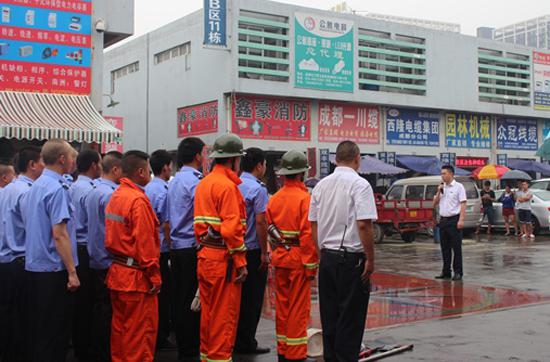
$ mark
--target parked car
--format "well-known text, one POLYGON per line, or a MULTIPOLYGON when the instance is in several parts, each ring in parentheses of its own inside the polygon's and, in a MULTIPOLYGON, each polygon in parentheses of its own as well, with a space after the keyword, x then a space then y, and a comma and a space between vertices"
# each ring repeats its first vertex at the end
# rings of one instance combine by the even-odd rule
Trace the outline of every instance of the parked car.
MULTIPOLYGON (((442 181, 440 176, 424 176, 398 180, 390 187, 385 196, 385 200, 433 200, 439 186, 442 181)), ((478 227, 481 216, 481 200, 479 191, 474 180, 468 177, 457 177, 456 180, 462 184, 465 188, 467 199, 466 211, 464 223, 464 230, 465 234, 471 233, 478 227)), ((433 206, 433 202, 429 205, 433 206)))
MULTIPOLYGON (((541 231, 548 230, 550 227, 550 191, 532 188, 533 197, 531 201, 532 209, 532 213, 533 233, 536 235, 541 233, 541 231)), ((499 202, 494 202, 495 216, 495 223, 494 228, 501 229, 505 228, 504 219, 502 213, 502 204, 499 202)), ((505 190, 498 190, 495 193, 497 201, 505 190)), ((487 220, 484 220, 482 227, 487 227, 487 220)), ((519 216, 516 208, 516 218, 519 216)))
POLYGON ((550 191, 550 178, 546 178, 542 179, 536 180, 531 181, 530 188, 532 189, 545 190, 550 191))

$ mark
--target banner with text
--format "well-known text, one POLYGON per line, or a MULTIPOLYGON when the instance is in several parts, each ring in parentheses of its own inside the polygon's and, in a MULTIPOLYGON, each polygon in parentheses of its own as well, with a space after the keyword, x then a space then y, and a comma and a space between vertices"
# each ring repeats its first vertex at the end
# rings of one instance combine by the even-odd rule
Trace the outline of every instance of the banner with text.
POLYGON ((177 120, 178 138, 188 137, 187 136, 211 133, 216 133, 218 130, 218 100, 201 104, 179 108, 177 111, 177 120))
POLYGON ((318 138, 320 142, 339 142, 347 140, 362 144, 379 144, 380 134, 380 108, 377 106, 367 105, 321 102, 319 104, 319 117, 318 138))
POLYGON ((550 53, 544 53, 533 51, 533 59, 534 89, 534 105, 535 109, 544 110, 550 110, 550 53))
POLYGON ((387 111, 386 120, 386 129, 387 145, 431 146, 439 146, 440 142, 440 114, 435 112, 428 112, 413 110, 392 108, 387 111))
POLYGON ((466 148, 489 149, 491 148, 491 117, 485 115, 462 113, 447 113, 445 117, 446 121, 446 146, 449 147, 466 148))
POLYGON ((499 118, 497 121, 497 148, 500 149, 523 150, 538 150, 538 129, 537 120, 518 119, 506 118, 499 118))
POLYGON ((223 47, 227 46, 227 5, 226 0, 204 0, 204 46, 223 47))

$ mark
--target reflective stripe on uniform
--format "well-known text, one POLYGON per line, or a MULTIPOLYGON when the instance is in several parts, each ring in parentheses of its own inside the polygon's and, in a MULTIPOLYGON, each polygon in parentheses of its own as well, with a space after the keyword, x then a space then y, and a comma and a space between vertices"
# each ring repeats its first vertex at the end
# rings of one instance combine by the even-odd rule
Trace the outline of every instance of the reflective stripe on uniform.
POLYGON ((200 353, 200 357, 201 361, 206 360, 207 358, 207 354, 203 353, 200 353))
POLYGON ((277 341, 281 343, 286 343, 286 338, 287 340, 286 336, 282 335, 277 335, 277 341))
POLYGON ((280 234, 281 233, 283 237, 298 237, 300 235, 300 231, 296 231, 280 230, 280 234))
POLYGON ((205 358, 207 362, 232 362, 232 358, 228 359, 214 360, 216 359, 210 359, 206 357, 207 358, 205 358))
POLYGON ((307 337, 297 338, 291 338, 287 337, 286 340, 287 345, 289 345, 293 346, 307 344, 308 340, 308 338, 307 337))
POLYGON ((244 226, 246 226, 246 219, 241 219, 241 224, 244 226))
POLYGON ((243 243, 240 247, 231 249, 230 247, 229 250, 230 254, 232 254, 236 252, 242 252, 247 250, 245 244, 243 243))
POLYGON ((196 216, 194 219, 194 224, 201 223, 205 223, 213 225, 221 225, 222 220, 221 219, 217 217, 207 216, 196 216))
POLYGON ((318 266, 318 264, 316 263, 305 263, 304 266, 306 269, 316 269, 318 266))
POLYGON ((126 223, 126 219, 123 216, 115 214, 109 213, 108 212, 105 216, 107 220, 108 219, 116 222, 125 223, 126 223))

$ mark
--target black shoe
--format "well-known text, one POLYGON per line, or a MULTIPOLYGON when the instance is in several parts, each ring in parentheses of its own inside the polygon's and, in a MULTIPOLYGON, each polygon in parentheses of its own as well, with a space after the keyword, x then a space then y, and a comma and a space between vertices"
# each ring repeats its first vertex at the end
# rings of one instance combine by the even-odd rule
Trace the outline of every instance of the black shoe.
POLYGON ((439 274, 441 275, 435 276, 435 280, 436 279, 451 280, 452 279, 451 275, 443 274, 439 274))
POLYGON ((461 281, 462 279, 462 275, 460 274, 455 274, 452 279, 454 281, 461 281))
POLYGON ((235 348, 235 352, 239 354, 250 355, 257 355, 270 353, 270 348, 257 346, 256 348, 244 349, 239 348, 235 348))
POLYGON ((156 351, 157 350, 174 350, 178 347, 167 339, 163 339, 165 340, 157 341, 156 351))

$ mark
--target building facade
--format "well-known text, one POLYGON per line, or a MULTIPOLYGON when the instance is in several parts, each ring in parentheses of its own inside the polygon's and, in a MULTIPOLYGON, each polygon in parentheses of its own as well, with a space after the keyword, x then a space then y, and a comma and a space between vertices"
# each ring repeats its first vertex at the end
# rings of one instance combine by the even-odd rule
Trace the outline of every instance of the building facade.
MULTIPOLYGON (((197 134, 210 146, 218 135, 231 131, 243 137, 246 147, 256 146, 268 150, 275 158, 288 149, 307 151, 318 175, 324 172, 329 153, 334 152, 338 142, 344 139, 357 140, 363 153, 377 156, 390 163, 399 155, 431 156, 471 167, 481 162, 504 163, 507 158, 533 159, 550 115, 541 104, 550 100, 535 94, 533 85, 535 69, 533 49, 517 45, 346 14, 260 0, 234 0, 227 2, 226 17, 219 23, 212 20, 212 9, 200 10, 106 53, 103 85, 120 104, 113 110, 115 115, 124 118, 124 147, 152 150, 159 148, 175 149, 181 138, 197 134)), ((209 1, 215 5, 226 2, 209 1)))
POLYGON ((494 40, 514 44, 543 49, 550 49, 550 15, 546 15, 507 26, 501 28, 493 29, 492 35, 494 40))

